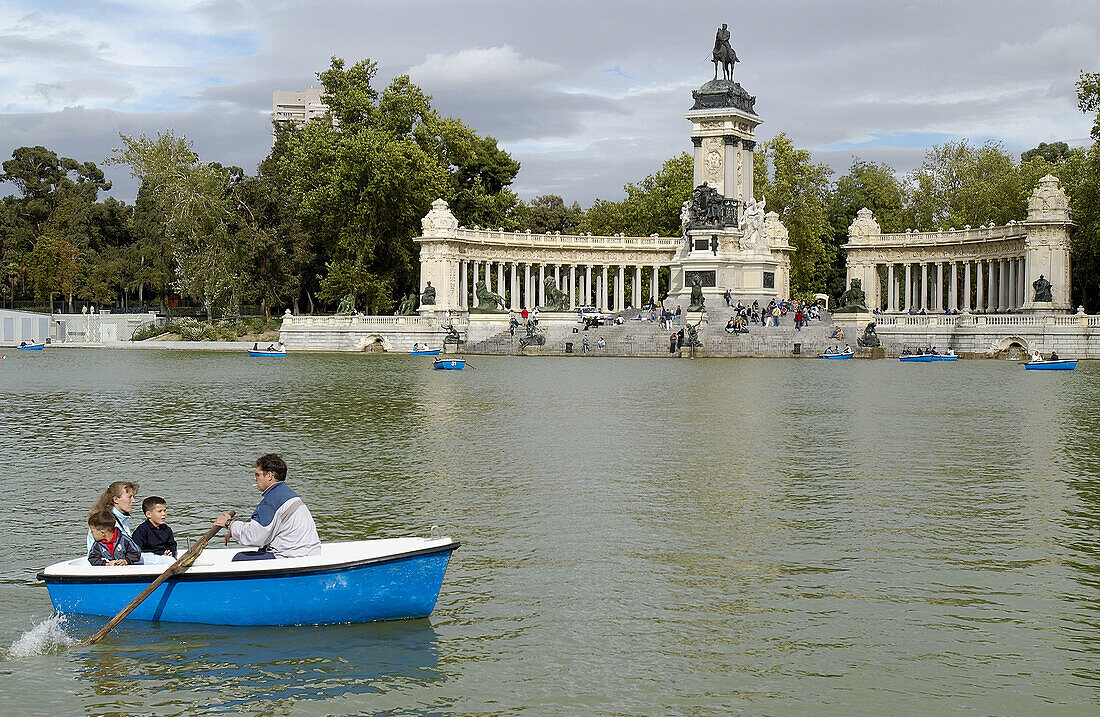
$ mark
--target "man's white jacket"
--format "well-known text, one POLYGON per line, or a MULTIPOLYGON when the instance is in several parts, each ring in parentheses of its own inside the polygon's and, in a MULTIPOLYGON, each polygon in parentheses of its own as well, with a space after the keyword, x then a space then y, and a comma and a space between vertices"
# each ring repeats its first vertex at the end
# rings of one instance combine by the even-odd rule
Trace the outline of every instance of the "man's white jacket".
POLYGON ((299 496, 282 481, 277 481, 265 491, 249 522, 235 521, 230 526, 231 537, 244 546, 256 548, 266 548, 277 557, 300 557, 321 554, 320 541, 312 515, 299 496))

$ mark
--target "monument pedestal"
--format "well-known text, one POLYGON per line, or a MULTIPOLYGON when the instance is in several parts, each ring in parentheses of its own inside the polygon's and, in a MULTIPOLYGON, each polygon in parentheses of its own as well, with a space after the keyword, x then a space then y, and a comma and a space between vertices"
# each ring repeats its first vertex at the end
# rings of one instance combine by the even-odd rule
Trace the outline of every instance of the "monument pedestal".
POLYGON ((1030 301, 1024 303, 1020 310, 1022 312, 1036 315, 1040 315, 1064 313, 1068 313, 1070 307, 1066 307, 1060 310, 1056 308, 1053 302, 1042 302, 1030 301))

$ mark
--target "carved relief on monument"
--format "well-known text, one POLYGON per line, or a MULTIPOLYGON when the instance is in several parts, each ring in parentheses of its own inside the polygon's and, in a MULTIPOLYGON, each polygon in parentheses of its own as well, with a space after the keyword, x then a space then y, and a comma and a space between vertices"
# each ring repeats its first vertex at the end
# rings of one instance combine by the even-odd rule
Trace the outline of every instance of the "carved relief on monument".
POLYGON ((720 188, 723 175, 723 143, 721 138, 713 137, 705 139, 703 148, 704 150, 704 173, 705 181, 713 187, 720 188))
POLYGON ((881 228, 875 220, 872 211, 865 207, 858 211, 856 217, 848 229, 849 241, 854 242, 864 241, 868 239, 876 237, 881 234, 881 228))
POLYGON ((766 214, 764 220, 764 242, 762 248, 768 248, 789 249, 789 233, 776 212, 772 211, 766 214))
POLYGON ((427 236, 453 236, 458 228, 458 221, 450 211, 447 202, 440 198, 432 203, 430 212, 422 220, 422 235, 427 236))
POLYGON ((1060 189, 1058 179, 1048 174, 1039 180, 1039 185, 1031 194, 1028 201, 1028 221, 1055 221, 1062 222, 1069 221, 1069 201, 1065 193, 1060 189))

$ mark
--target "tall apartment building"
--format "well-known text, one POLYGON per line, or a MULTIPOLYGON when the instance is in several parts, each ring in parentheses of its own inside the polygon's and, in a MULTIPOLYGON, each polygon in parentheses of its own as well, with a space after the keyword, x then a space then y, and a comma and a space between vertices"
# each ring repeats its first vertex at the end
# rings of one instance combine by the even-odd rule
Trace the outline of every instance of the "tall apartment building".
POLYGON ((300 125, 311 119, 324 116, 328 109, 321 99, 323 88, 310 88, 303 90, 289 91, 279 90, 273 91, 272 119, 276 121, 288 121, 300 125))

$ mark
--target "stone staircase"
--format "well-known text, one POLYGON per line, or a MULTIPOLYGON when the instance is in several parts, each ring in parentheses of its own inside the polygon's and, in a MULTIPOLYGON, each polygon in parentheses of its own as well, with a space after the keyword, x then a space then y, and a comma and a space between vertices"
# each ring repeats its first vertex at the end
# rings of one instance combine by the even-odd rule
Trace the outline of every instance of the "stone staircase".
MULTIPOLYGON (((698 328, 703 346, 695 352, 695 356, 766 357, 795 356, 796 343, 799 351, 798 356, 815 357, 827 347, 849 343, 859 354, 854 335, 839 341, 829 338, 834 326, 831 315, 827 314, 796 331, 792 313, 782 319, 778 327, 765 327, 750 323, 748 334, 727 334, 724 327, 733 314, 733 309, 722 307, 708 313, 707 319, 698 328)), ((546 343, 541 347, 530 347, 527 353, 543 355, 582 355, 583 337, 588 336, 591 355, 653 357, 669 357, 669 335, 684 327, 687 320, 698 321, 697 315, 682 317, 680 327, 674 323, 671 331, 665 330, 660 321, 637 321, 638 311, 623 312, 624 324, 618 325, 611 322, 586 331, 579 322, 541 322, 540 327, 546 334, 546 343), (597 342, 602 337, 607 345, 602 349, 597 349, 597 342), (571 351, 567 351, 567 344, 572 344, 571 351)), ((483 340, 466 345, 465 351, 471 354, 515 355, 520 353, 519 340, 526 332, 520 325, 514 336, 505 328, 483 340)), ((686 347, 680 353, 688 357, 691 353, 686 347)))

